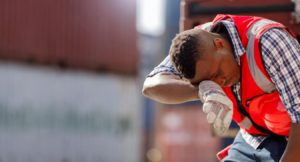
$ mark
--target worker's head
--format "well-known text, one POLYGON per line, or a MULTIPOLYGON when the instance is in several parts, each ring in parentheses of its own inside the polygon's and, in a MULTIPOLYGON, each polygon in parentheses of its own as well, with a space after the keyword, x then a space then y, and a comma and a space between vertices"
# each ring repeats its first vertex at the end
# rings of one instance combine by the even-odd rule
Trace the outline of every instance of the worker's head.
POLYGON ((221 86, 230 86, 239 81, 240 75, 240 70, 238 65, 234 57, 232 48, 229 41, 225 38, 220 35, 220 34, 208 32, 200 29, 192 29, 180 33, 173 39, 171 47, 169 52, 171 60, 178 72, 179 72, 188 80, 193 84, 197 85, 203 80, 211 80, 216 82, 221 86))

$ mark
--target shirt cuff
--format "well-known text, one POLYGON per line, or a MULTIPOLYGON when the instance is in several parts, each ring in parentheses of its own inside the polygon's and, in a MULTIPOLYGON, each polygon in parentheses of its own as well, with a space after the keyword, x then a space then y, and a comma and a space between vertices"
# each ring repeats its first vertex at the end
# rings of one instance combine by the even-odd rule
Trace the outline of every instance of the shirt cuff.
POLYGON ((287 110, 291 118, 291 122, 294 123, 300 123, 300 105, 298 104, 292 107, 293 108, 287 109, 287 110))

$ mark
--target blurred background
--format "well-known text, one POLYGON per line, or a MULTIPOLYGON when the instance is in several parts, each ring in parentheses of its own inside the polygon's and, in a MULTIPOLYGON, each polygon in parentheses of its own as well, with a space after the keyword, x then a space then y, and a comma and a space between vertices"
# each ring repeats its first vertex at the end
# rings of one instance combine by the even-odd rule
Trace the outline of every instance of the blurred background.
POLYGON ((238 128, 233 124, 226 135, 219 137, 215 136, 213 131, 207 123, 199 102, 193 102, 177 105, 167 105, 156 103, 142 96, 141 91, 144 78, 167 54, 172 38, 180 31, 192 28, 199 24, 210 21, 216 14, 221 13, 264 16, 283 23, 296 33, 299 41, 300 31, 300 0, 267 0, 263 1, 247 0, 113 0, 106 1, 100 0, 0 0, 0 162, 184 162, 216 162, 215 154, 225 146, 231 143, 238 128))

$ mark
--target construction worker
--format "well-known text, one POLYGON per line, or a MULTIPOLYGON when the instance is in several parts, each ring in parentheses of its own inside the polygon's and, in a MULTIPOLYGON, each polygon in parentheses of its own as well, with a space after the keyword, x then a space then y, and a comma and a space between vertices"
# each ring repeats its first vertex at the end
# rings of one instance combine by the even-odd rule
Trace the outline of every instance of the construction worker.
POLYGON ((300 162, 300 142, 300 47, 293 35, 283 24, 260 17, 229 15, 217 15, 213 21, 180 33, 173 39, 169 54, 146 78, 144 82, 143 95, 161 103, 174 104, 197 100, 201 100, 203 104, 203 110, 207 115, 208 122, 214 126, 220 134, 225 132, 233 119, 241 128, 232 145, 220 154, 219 159, 225 162, 254 162, 258 161, 277 162, 300 162))

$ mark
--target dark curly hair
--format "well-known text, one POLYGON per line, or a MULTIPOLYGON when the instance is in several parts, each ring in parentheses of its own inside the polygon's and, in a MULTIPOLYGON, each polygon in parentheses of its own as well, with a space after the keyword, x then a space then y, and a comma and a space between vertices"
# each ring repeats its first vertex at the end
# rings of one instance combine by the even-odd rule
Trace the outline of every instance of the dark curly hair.
POLYGON ((201 44, 201 38, 199 35, 202 31, 198 29, 192 29, 180 33, 176 35, 176 36, 172 41, 172 43, 170 47, 169 53, 171 60, 172 63, 175 67, 178 72, 182 74, 184 78, 188 79, 192 79, 195 75, 195 71, 196 61, 200 58, 200 54, 201 48, 200 50, 199 44, 201 44))

